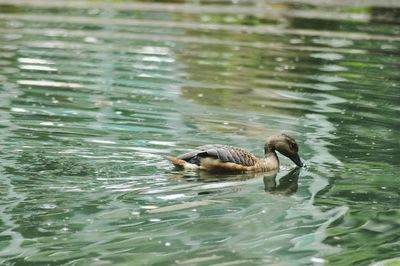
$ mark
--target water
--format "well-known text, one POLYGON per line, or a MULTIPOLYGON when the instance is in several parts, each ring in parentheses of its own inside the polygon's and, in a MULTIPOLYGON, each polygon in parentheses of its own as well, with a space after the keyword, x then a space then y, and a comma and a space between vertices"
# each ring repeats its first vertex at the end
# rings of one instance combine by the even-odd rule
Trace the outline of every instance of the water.
POLYGON ((175 3, 29 1, 0 0, 0 194, 0 260, 2 265, 190 265, 363 265, 399 261, 400 243, 399 117, 399 84, 400 13, 399 4, 393 1, 365 2, 347 2, 334 6, 325 1, 272 2, 248 1, 227 2, 189 1, 185 4, 175 3), (261 157, 264 140, 270 135, 282 131, 290 134, 298 140, 302 157, 309 167, 297 172, 290 161, 281 157, 282 166, 278 175, 243 175, 219 176, 175 171, 162 156, 178 154, 207 143, 220 143, 244 147, 261 157))

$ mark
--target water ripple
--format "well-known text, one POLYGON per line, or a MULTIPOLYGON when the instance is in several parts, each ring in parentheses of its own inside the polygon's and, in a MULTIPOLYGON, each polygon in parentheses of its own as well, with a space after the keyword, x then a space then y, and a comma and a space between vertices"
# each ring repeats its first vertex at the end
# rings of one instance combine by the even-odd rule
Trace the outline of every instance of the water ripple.
POLYGON ((115 264, 133 261, 137 264, 219 265, 314 264, 362 264, 396 258, 398 227, 395 222, 399 219, 397 174, 398 134, 398 50, 400 43, 398 32, 398 4, 391 1, 295 1, 233 1, 176 3, 132 2, 0 0, 0 104, 0 172, 0 193, 1 245, 0 260, 2 264, 115 264), (214 143, 242 146, 262 157, 265 137, 282 131, 293 135, 299 143, 301 155, 308 165, 297 177, 291 175, 292 162, 281 158, 281 171, 277 176, 243 175, 218 176, 201 173, 176 171, 162 156, 186 152, 199 145, 214 143))

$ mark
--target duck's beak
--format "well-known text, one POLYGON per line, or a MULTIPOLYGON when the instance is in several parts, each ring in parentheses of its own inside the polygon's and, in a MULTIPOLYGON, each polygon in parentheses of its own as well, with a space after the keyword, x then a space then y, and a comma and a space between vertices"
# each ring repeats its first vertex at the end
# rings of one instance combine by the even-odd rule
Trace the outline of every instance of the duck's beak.
POLYGON ((303 163, 300 158, 298 154, 297 153, 295 154, 294 155, 289 157, 297 166, 302 167, 303 167, 304 164, 303 163))

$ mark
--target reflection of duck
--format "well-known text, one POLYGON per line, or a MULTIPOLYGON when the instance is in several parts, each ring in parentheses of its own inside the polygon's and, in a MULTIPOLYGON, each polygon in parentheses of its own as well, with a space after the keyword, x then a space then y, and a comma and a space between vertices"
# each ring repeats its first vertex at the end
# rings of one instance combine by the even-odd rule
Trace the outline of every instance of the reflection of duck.
POLYGON ((277 173, 276 172, 270 175, 265 175, 263 179, 265 190, 267 192, 274 194, 286 195, 288 196, 293 194, 297 191, 298 187, 298 180, 300 171, 300 167, 297 167, 292 170, 286 175, 282 177, 279 181, 279 185, 277 187, 276 182, 276 177, 277 173))
MULTIPOLYGON (((264 173, 260 172, 246 172, 242 173, 232 172, 219 172, 216 176, 215 172, 199 171, 173 171, 169 176, 170 179, 178 181, 193 182, 198 182, 211 183, 225 181, 239 182, 246 181, 251 179, 260 178, 260 179, 264 177, 264 173)), ((273 173, 277 173, 277 171, 272 171, 267 174, 273 173)))
POLYGON ((199 169, 214 172, 260 172, 271 171, 279 169, 279 160, 277 156, 276 151, 289 158, 298 166, 302 168, 303 164, 298 154, 298 145, 294 139, 285 134, 279 134, 270 137, 265 144, 264 149, 264 158, 258 159, 252 154, 249 152, 240 148, 216 144, 202 146, 191 152, 175 157, 167 157, 176 167, 187 169, 199 169))

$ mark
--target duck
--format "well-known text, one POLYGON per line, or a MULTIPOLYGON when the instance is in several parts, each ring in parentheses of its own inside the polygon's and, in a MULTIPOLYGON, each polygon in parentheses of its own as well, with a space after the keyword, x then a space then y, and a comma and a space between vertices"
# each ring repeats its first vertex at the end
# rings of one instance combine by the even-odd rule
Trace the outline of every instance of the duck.
POLYGON ((180 169, 199 170, 204 170, 210 172, 225 172, 229 173, 236 172, 266 172, 279 170, 280 163, 276 151, 293 161, 297 167, 303 167, 304 165, 299 155, 299 148, 295 139, 286 134, 280 133, 269 137, 265 143, 264 148, 264 158, 258 158, 248 151, 239 147, 217 144, 211 144, 198 147, 194 150, 184 154, 175 157, 167 156, 166 158, 175 166, 180 169))

